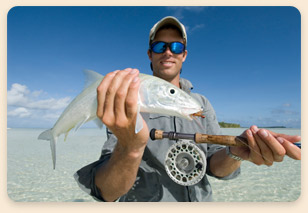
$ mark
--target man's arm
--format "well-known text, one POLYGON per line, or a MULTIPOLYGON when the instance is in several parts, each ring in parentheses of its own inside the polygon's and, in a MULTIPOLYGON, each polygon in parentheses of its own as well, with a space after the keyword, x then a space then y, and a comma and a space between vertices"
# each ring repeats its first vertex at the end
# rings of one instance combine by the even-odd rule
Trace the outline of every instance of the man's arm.
POLYGON ((101 195, 105 201, 113 201, 128 192, 133 185, 135 181, 138 170, 147 141, 149 137, 147 124, 143 121, 143 129, 137 134, 135 134, 135 128, 137 113, 138 91, 140 83, 140 79, 138 77, 139 71, 135 69, 124 69, 126 70, 113 72, 106 75, 97 89, 97 98, 98 104, 97 111, 97 115, 106 126, 107 128, 111 130, 118 140, 114 150, 108 162, 98 169, 95 178, 95 184, 100 189, 101 195))
POLYGON ((101 190, 101 195, 105 201, 114 201, 120 197, 128 192, 134 184, 140 163, 143 154, 143 150, 142 148, 138 151, 131 152, 121 148, 119 144, 117 144, 114 150, 110 159, 106 164, 99 168, 96 174, 95 179, 95 185, 101 190))
MULTIPOLYGON (((240 157, 245 160, 251 161, 253 163, 257 165, 263 165, 271 166, 275 162, 281 162, 286 154, 290 157, 296 160, 301 160, 301 150, 292 143, 300 141, 300 136, 293 136, 277 133, 267 130, 263 129, 259 129, 255 126, 252 126, 241 135, 247 138, 248 142, 248 147, 231 147, 230 152, 235 155, 240 157)), ((235 160, 231 158, 226 154, 225 149, 223 149, 214 154, 211 159, 210 164, 210 169, 213 174, 219 177, 223 177, 228 175, 235 171, 240 165, 240 161, 235 160)))
MULTIPOLYGON (((215 175, 217 177, 224 177, 229 175, 240 167, 241 163, 241 161, 236 160, 230 157, 226 154, 226 149, 222 149, 218 151, 211 157, 210 163, 210 167, 211 173, 215 175)), ((231 149, 233 148, 229 148, 232 153, 231 149)))

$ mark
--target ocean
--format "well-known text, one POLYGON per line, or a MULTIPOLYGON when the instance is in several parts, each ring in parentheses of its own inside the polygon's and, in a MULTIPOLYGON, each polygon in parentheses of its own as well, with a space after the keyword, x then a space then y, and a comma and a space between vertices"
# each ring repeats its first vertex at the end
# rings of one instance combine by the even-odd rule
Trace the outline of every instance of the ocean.
MULTIPOLYGON (((38 140, 37 137, 45 129, 13 129, 7 129, 7 191, 8 195, 13 201, 22 202, 97 202, 79 188, 73 177, 74 173, 83 166, 95 161, 99 158, 101 149, 106 139, 105 129, 91 129, 84 128, 80 129, 75 134, 72 130, 68 136, 66 141, 63 141, 64 135, 60 136, 57 145, 57 160, 56 169, 53 171, 49 142, 38 140)), ((219 202, 289 202, 297 200, 301 193, 301 161, 296 161, 286 156, 283 162, 277 163, 270 167, 264 165, 260 166, 244 161, 241 168, 241 175, 235 179, 229 180, 219 180, 209 177, 213 190, 214 201, 219 202)), ((231 135, 240 135, 245 129, 242 128, 224 128, 222 134, 231 135)), ((294 129, 282 128, 280 129, 270 129, 273 131, 293 135, 300 135, 300 129, 294 129)))

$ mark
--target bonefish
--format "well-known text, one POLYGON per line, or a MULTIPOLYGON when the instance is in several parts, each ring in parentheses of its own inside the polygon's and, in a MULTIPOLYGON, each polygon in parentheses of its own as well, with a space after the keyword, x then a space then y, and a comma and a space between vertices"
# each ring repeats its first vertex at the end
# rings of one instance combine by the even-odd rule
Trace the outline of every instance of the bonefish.
MULTIPOLYGON (((172 84, 162 79, 149 75, 143 74, 139 74, 140 80, 140 86, 138 94, 138 113, 135 128, 135 133, 138 133, 143 127, 140 112, 156 113, 182 117, 192 121, 192 115, 201 115, 202 108, 198 101, 197 101, 185 92, 172 84)), ((52 154, 53 166, 55 170, 56 158, 56 145, 58 138, 61 134, 65 134, 65 140, 70 130, 74 128, 76 132, 84 123, 95 119, 95 120, 99 127, 102 127, 102 122, 96 117, 97 105, 97 88, 104 77, 98 73, 88 70, 85 71, 87 79, 85 88, 66 108, 56 122, 52 128, 41 133, 38 138, 42 140, 49 140, 52 154)))

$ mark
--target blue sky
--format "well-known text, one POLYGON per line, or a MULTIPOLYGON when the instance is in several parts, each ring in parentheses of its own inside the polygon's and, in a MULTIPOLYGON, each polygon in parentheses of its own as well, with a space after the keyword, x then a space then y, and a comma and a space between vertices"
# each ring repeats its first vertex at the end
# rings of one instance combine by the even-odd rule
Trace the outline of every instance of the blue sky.
POLYGON ((8 106, 8 127, 50 128, 70 101, 82 91, 84 82, 83 69, 89 69, 105 74, 112 71, 129 67, 138 68, 142 73, 151 74, 150 65, 147 54, 149 30, 158 20, 168 15, 176 16, 186 27, 188 38, 188 56, 183 66, 182 77, 189 79, 194 86, 193 91, 203 94, 209 99, 215 110, 219 121, 238 123, 245 127, 255 124, 259 126, 282 126, 300 128, 301 124, 301 76, 300 57, 301 45, 300 13, 295 7, 14 7, 8 14, 8 68, 7 72, 8 106))

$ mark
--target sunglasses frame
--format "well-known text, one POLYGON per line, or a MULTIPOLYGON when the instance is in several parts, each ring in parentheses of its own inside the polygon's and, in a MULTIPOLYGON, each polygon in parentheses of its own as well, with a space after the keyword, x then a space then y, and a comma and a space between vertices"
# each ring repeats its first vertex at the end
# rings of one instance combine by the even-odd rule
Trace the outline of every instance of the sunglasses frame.
POLYGON ((185 44, 181 42, 177 41, 172 42, 157 41, 153 42, 150 46, 150 50, 157 54, 160 54, 166 52, 167 48, 168 47, 173 54, 181 54, 185 52, 186 48, 185 44), (173 52, 172 48, 170 48, 173 43, 179 43, 183 45, 184 47, 182 52, 178 53, 173 52), (153 49, 156 44, 158 44, 159 43, 165 43, 163 44, 167 46, 166 47, 164 51, 162 52, 155 52, 153 49))

